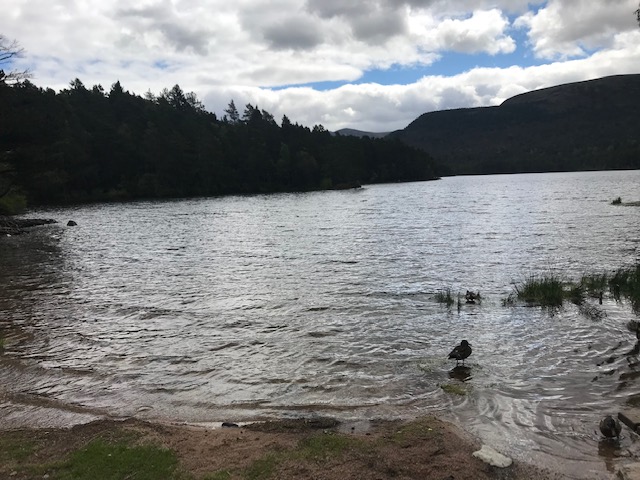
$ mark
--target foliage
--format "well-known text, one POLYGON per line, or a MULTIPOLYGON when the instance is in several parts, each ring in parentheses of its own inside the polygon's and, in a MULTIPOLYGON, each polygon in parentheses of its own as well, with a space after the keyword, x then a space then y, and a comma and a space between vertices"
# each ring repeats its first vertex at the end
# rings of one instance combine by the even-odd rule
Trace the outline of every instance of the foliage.
POLYGON ((26 80, 11 86, 0 84, 0 152, 11 152, 0 160, 10 166, 15 186, 21 189, 30 204, 52 204, 118 200, 315 190, 339 185, 424 180, 436 178, 435 168, 430 156, 398 141, 333 135, 320 125, 312 129, 293 123, 285 116, 280 127, 271 114, 252 105, 247 105, 241 117, 232 100, 223 120, 206 111, 193 93, 185 93, 178 85, 164 90, 157 96, 149 92, 143 98, 125 91, 118 81, 107 92, 99 84, 89 89, 77 78, 67 88, 57 93, 50 89, 41 89, 26 80))
POLYGON ((14 190, 13 190, 3 196, 0 196, 0 215, 13 215, 21 213, 25 211, 27 206, 26 197, 22 194, 14 190))

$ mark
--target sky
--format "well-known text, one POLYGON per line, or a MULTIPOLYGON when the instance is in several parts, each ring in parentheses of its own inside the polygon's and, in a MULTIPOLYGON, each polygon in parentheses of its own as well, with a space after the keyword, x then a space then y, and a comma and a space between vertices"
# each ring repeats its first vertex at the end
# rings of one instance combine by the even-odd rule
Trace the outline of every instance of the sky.
POLYGON ((179 85, 186 92, 194 92, 208 110, 221 116, 232 99, 242 114, 246 103, 272 113, 278 122, 284 114, 293 122, 311 127, 319 124, 332 131, 349 128, 372 132, 386 132, 404 128, 421 114, 436 110, 497 105, 514 95, 545 87, 613 75, 640 73, 640 30, 634 13, 639 0, 233 0, 6 0, 0 16, 0 33, 10 40, 17 40, 26 52, 11 68, 30 68, 34 85, 61 90, 78 77, 88 88, 99 84, 107 90, 118 80, 124 89, 139 95, 179 85))

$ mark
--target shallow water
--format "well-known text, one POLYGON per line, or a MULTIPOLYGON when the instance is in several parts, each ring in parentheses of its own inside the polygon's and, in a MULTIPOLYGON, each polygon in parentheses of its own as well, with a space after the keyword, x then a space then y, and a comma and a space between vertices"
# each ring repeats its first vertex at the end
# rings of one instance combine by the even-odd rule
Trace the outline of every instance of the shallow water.
POLYGON ((314 414, 329 415, 352 421, 376 418, 409 418, 430 412, 449 417, 509 455, 555 467, 575 478, 597 478, 637 447, 633 433, 627 433, 618 447, 600 443, 596 426, 603 413, 615 413, 638 401, 640 368, 627 322, 638 318, 626 304, 604 297, 602 320, 588 318, 572 305, 556 312, 501 305, 516 283, 535 273, 556 273, 569 280, 632 265, 640 258, 640 209, 609 204, 614 197, 639 201, 640 171, 444 178, 437 182, 368 186, 360 190, 88 206, 32 212, 30 216, 55 218, 61 223, 35 229, 28 235, 0 239, 0 333, 5 343, 0 368, 0 425, 58 425, 105 414, 193 422, 233 421, 314 414), (452 292, 482 291, 482 304, 448 308, 435 301, 435 294, 449 287, 452 292), (464 371, 445 359, 449 350, 465 337, 475 348, 464 371), (463 388, 467 395, 450 394, 440 387, 450 384, 463 388), (68 218, 77 221, 78 227, 64 227, 68 218))

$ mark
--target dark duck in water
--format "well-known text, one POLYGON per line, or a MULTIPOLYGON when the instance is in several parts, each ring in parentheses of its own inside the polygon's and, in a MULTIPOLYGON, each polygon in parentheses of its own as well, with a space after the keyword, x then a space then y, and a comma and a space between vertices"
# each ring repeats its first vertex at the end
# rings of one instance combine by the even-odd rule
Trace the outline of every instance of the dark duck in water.
POLYGON ((464 360, 470 356, 472 352, 471 345, 467 340, 462 340, 461 343, 452 350, 448 357, 450 359, 456 359, 456 367, 459 361, 462 361, 464 366, 464 360))
POLYGON ((606 437, 610 438, 619 437, 621 432, 621 426, 620 422, 616 419, 615 419, 610 415, 608 415, 600 421, 599 427, 602 434, 606 437))

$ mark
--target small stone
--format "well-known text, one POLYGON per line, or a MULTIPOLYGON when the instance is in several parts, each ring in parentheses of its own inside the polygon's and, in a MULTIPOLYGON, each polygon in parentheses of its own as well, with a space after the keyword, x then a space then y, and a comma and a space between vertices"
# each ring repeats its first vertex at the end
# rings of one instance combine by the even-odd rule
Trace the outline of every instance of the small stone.
POLYGON ((509 467, 512 463, 512 459, 508 457, 501 454, 491 447, 484 445, 477 451, 472 454, 475 457, 490 465, 500 468, 504 468, 509 467))
POLYGON ((71 220, 70 220, 67 222, 67 226, 77 226, 77 223, 75 221, 71 220))

